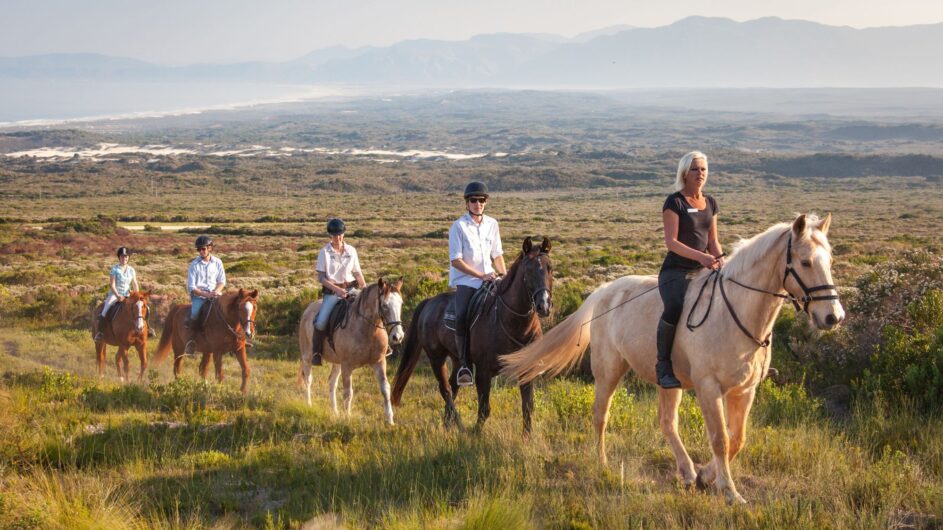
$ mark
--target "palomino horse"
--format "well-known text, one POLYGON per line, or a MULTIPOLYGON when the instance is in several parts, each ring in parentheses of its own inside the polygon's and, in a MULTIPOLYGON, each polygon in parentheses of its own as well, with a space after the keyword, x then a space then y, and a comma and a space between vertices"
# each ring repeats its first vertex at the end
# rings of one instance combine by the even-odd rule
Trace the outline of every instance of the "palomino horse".
MULTIPOLYGON (((250 371, 246 356, 246 347, 255 330, 258 290, 228 290, 211 303, 202 326, 204 330, 196 336, 196 351, 204 353, 200 365, 200 375, 206 380, 210 354, 213 357, 218 382, 223 381, 222 355, 227 352, 233 352, 242 370, 241 392, 247 394, 250 371)), ((184 355, 187 333, 185 322, 190 310, 190 304, 175 304, 169 311, 161 336, 156 355, 158 360, 164 359, 172 347, 174 354, 174 376, 179 376, 184 355)))
MULTIPOLYGON (((686 486, 696 483, 701 487, 713 483, 729 503, 745 502, 734 485, 728 465, 744 444, 747 418, 758 386, 770 366, 770 333, 785 298, 800 304, 818 329, 833 329, 845 318, 831 275, 831 250, 826 236, 831 219, 801 215, 791 224, 781 223, 750 239, 740 242, 721 272, 702 271, 694 277, 687 292, 683 317, 689 326, 679 326, 672 353, 675 374, 686 389, 694 388, 705 421, 713 459, 697 472, 676 430, 682 389, 658 389, 659 424, 674 454, 681 479, 686 486), (691 310, 708 281, 713 286, 699 309, 691 310)), ((574 314, 546 334, 545 338, 504 359, 504 373, 521 381, 530 381, 542 373, 556 374, 577 362, 585 348, 591 345, 591 363, 595 381, 594 423, 600 460, 606 464, 605 431, 611 399, 623 375, 631 368, 644 380, 654 384, 656 358, 655 329, 662 307, 655 277, 629 275, 597 289, 574 314)))
MULTIPOLYGON (((549 255, 551 244, 546 237, 538 248, 529 237, 524 240, 523 251, 511 266, 507 275, 488 296, 477 319, 470 320, 468 357, 475 367, 475 383, 478 394, 477 428, 481 428, 490 414, 490 398, 491 380, 499 371, 499 357, 516 350, 542 335, 539 316, 548 316, 552 306, 552 265, 549 255)), ((419 303, 414 314, 394 383, 393 403, 398 406, 408 380, 420 358, 420 350, 425 350, 429 358, 445 404, 445 425, 462 425, 454 403, 458 390, 456 379, 457 368, 454 335, 444 324, 444 314, 453 293, 443 293, 419 303), (454 361, 451 376, 447 371, 446 360, 451 357, 454 361)), ((530 432, 533 407, 533 390, 530 382, 520 385, 524 430, 530 432)))
MULTIPOLYGON (((110 324, 102 320, 100 327, 103 336, 102 340, 95 343, 100 378, 104 376, 104 370, 106 350, 107 345, 118 346, 115 363, 118 374, 123 382, 130 381, 128 350, 133 346, 137 349, 141 365, 138 379, 142 380, 148 364, 146 348, 148 329, 147 321, 148 313, 148 306, 147 299, 150 292, 132 291, 117 308, 113 309, 115 313, 110 324)), ((94 316, 100 315, 103 305, 99 304, 95 309, 94 316)))
MULTIPOLYGON (((333 413, 337 415, 336 389, 339 376, 343 375, 344 393, 344 412, 350 416, 352 397, 351 373, 355 368, 370 365, 374 368, 384 402, 385 419, 389 425, 393 425, 393 412, 390 400, 390 388, 386 374, 386 355, 389 344, 399 344, 404 338, 405 333, 400 320, 403 302, 401 294, 402 280, 391 283, 381 277, 376 284, 371 284, 363 290, 349 308, 345 324, 334 330, 332 339, 324 342, 322 358, 332 364, 328 382, 330 405, 333 413)), ((299 326, 299 346, 301 354, 300 380, 305 386, 307 404, 311 406, 311 389, 313 378, 311 367, 313 323, 321 304, 320 299, 308 305, 303 314, 299 326)))

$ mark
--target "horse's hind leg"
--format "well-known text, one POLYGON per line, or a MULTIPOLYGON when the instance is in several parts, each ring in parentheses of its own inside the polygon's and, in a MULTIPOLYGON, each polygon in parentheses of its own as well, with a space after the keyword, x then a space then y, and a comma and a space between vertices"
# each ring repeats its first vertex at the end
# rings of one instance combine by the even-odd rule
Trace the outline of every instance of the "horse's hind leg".
POLYGON ((678 428, 678 410, 683 397, 682 389, 668 389, 658 388, 658 416, 661 429, 676 459, 677 469, 683 484, 687 487, 693 485, 697 477, 694 465, 679 435, 678 428))
MULTIPOLYGON (((241 392, 245 396, 248 392, 248 384, 251 370, 250 369, 247 361, 247 357, 245 347, 243 347, 235 352, 235 356, 240 366, 242 374, 241 392)), ((219 354, 219 364, 217 364, 217 372, 220 382, 222 379, 222 354, 219 354)))
POLYGON ((345 414, 349 417, 351 413, 352 398, 353 394, 352 383, 352 368, 342 364, 341 373, 343 380, 343 390, 344 408, 345 414))
POLYGON ((601 464, 606 466, 607 462, 606 444, 605 439, 607 426, 612 398, 623 376, 628 371, 628 365, 619 357, 614 363, 604 359, 594 351, 591 364, 595 382, 595 396, 593 410, 593 422, 597 438, 597 453, 601 464))
POLYGON ((475 385, 477 390, 478 400, 478 410, 476 426, 476 430, 481 430, 485 422, 490 416, 490 403, 491 375, 488 370, 482 369, 477 369, 475 375, 475 385))
POLYGON ((203 380, 206 381, 208 374, 208 369, 211 353, 212 352, 204 352, 201 359, 199 366, 199 372, 203 380))
POLYGON ((444 423, 447 428, 453 425, 461 426, 459 414, 454 403, 454 396, 458 389, 455 370, 449 377, 448 366, 445 357, 436 357, 429 355, 433 373, 437 380, 439 392, 445 402, 444 417, 444 423))
POLYGON ((337 385, 341 372, 341 366, 337 364, 332 364, 328 382, 329 400, 332 413, 336 416, 338 412, 336 394, 337 385))
MULTIPOLYGON (((714 381, 706 381, 696 386, 696 392, 705 422, 713 456, 712 460, 708 466, 715 475, 715 487, 724 494, 726 500, 729 504, 746 502, 736 489, 730 472, 728 456, 730 447, 724 416, 723 403, 723 397, 718 384, 714 381)), ((699 481, 704 482, 700 476, 699 481)))
POLYGON ((103 341, 95 343, 98 366, 99 377, 104 378, 105 369, 106 353, 106 349, 107 345, 103 341))
POLYGON ((393 417, 393 411, 390 399, 390 387, 386 373, 386 359, 384 356, 374 367, 380 387, 381 394, 384 401, 384 409, 386 422, 389 426, 394 424, 393 417))
MULTIPOLYGON (((223 354, 220 352, 214 352, 213 355, 214 368, 216 377, 218 383, 222 383, 224 378, 223 365, 223 354)), ((238 352, 237 355, 238 358, 238 352)))
POLYGON ((534 395, 532 383, 527 383, 519 387, 521 398, 523 425, 524 432, 529 434, 532 430, 532 415, 534 408, 534 395))

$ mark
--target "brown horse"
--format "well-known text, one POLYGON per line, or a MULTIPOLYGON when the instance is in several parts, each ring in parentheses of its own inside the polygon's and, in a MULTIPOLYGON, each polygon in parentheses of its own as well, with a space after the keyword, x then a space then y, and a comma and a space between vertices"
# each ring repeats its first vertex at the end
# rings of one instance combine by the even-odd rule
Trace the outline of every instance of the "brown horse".
MULTIPOLYGON (((130 382, 128 351, 133 345, 137 350, 141 365, 138 379, 142 381, 148 362, 146 348, 148 329, 147 321, 149 292, 133 291, 114 309, 114 316, 110 324, 103 321, 101 327, 103 339, 95 343, 100 378, 104 376, 104 370, 106 349, 107 345, 118 346, 115 361, 116 368, 119 376, 123 382, 130 382)), ((93 315, 93 319, 101 313, 103 304, 98 304, 93 315)))
MULTIPOLYGON (((206 380, 209 360, 212 354, 216 371, 217 381, 223 381, 222 355, 227 352, 233 352, 242 370, 242 393, 247 394, 250 371, 247 361, 246 352, 247 340, 251 339, 255 329, 254 325, 257 309, 258 290, 251 291, 241 289, 227 291, 211 302, 203 324, 203 331, 196 336, 196 351, 204 353, 200 365, 200 375, 206 380)), ((174 375, 179 377, 187 338, 185 322, 190 310, 191 304, 175 304, 170 310, 165 321, 156 355, 158 360, 163 360, 172 347, 174 354, 174 375)))
MULTIPOLYGON (((400 292, 402 279, 392 284, 381 277, 378 282, 365 288, 348 310, 347 323, 334 331, 332 340, 324 342, 323 359, 333 365, 327 382, 332 413, 337 414, 336 389, 339 376, 343 375, 344 393, 344 411, 349 416, 352 398, 351 374, 354 369, 369 365, 374 368, 384 401, 385 420, 388 424, 393 425, 393 412, 390 400, 390 389, 386 374, 386 354, 389 344, 400 344, 405 334, 400 321, 403 302, 400 292)), ((307 404, 311 406, 312 367, 311 363, 313 323, 321 304, 321 300, 310 303, 304 312, 299 325, 299 344, 301 355, 300 378, 305 387, 307 404)))
MULTIPOLYGON (((478 408, 477 427, 481 427, 490 414, 490 396, 491 380, 500 370, 499 357, 514 351, 541 336, 540 316, 548 316, 552 306, 552 265, 549 255, 551 244, 545 237, 541 246, 534 246, 530 237, 524 240, 523 251, 511 266, 506 277, 495 288, 483 305, 481 313, 469 328, 469 359, 475 367, 475 383, 478 394, 478 408)), ((444 314, 453 293, 443 293, 419 303, 414 313, 394 383, 392 398, 393 404, 398 406, 406 384, 420 357, 420 350, 426 350, 439 385, 439 391, 445 402, 445 424, 462 425, 453 401, 458 389, 456 378, 458 364, 453 331, 444 326, 444 314), (453 361, 451 376, 447 373, 446 360, 451 357, 453 361)), ((520 385, 524 430, 530 432, 533 407, 533 390, 530 382, 520 385)))

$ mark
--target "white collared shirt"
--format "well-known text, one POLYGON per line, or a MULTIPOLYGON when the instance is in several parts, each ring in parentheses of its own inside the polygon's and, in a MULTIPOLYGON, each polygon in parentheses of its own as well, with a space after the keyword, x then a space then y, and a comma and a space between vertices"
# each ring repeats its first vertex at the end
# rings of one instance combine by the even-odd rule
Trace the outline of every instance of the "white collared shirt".
MULTIPOLYGON (((468 212, 460 218, 454 222, 449 231, 449 260, 462 259, 468 266, 483 274, 493 273, 492 260, 503 255, 503 250, 497 220, 484 214, 480 224, 475 222, 468 212)), ((467 274, 450 265, 449 278, 449 287, 455 287, 461 285, 476 288, 481 287, 482 279, 467 274)))
POLYGON ((226 281, 224 266, 220 259, 215 256, 211 255, 209 260, 205 261, 199 256, 192 260, 188 268, 187 283, 188 294, 191 294, 196 289, 208 291, 213 291, 219 283, 225 285, 226 281))
POLYGON ((317 272, 323 272, 327 279, 335 283, 348 283, 355 280, 354 273, 362 273, 358 255, 354 247, 344 242, 341 252, 337 252, 330 243, 326 245, 319 251, 315 268, 317 272))

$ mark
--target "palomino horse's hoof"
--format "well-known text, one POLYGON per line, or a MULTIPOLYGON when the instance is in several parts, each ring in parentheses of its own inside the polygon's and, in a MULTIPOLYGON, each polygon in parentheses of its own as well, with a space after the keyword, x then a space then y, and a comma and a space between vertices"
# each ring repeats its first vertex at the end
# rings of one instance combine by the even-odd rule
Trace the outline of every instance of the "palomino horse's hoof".
POLYGON ((733 492, 725 492, 725 498, 727 505, 744 505, 748 503, 739 493, 733 492))
POLYGON ((711 483, 710 483, 704 479, 704 470, 707 468, 705 467, 698 470, 694 484, 697 490, 702 491, 706 491, 711 488, 711 483))

